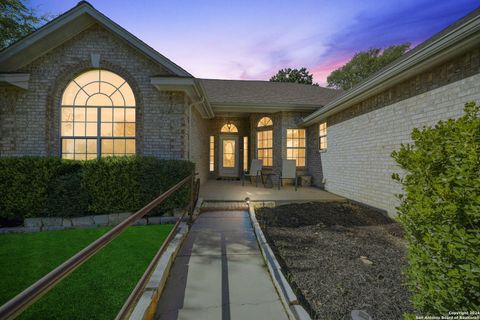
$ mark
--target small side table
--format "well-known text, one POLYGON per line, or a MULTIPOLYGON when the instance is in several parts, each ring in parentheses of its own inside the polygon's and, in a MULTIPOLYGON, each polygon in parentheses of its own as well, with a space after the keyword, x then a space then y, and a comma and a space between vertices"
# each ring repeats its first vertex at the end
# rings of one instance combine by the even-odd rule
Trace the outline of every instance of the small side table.
POLYGON ((303 175, 301 176, 300 177, 300 185, 303 186, 311 186, 312 176, 307 175, 303 175))
POLYGON ((273 188, 273 181, 272 177, 276 175, 273 173, 263 173, 262 171, 262 177, 261 175, 262 181, 262 182, 265 188, 273 188))

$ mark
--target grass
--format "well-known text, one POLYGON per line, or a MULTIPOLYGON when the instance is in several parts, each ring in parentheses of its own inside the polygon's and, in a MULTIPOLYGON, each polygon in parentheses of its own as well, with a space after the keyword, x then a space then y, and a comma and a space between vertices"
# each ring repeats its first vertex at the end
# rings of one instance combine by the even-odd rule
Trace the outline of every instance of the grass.
MULTIPOLYGON (((19 319, 113 319, 116 315, 171 229, 172 225, 132 226, 59 284, 22 314, 19 319)), ((37 280, 106 232, 111 228, 76 229, 25 234, 0 235, 0 305, 12 298, 37 280)))

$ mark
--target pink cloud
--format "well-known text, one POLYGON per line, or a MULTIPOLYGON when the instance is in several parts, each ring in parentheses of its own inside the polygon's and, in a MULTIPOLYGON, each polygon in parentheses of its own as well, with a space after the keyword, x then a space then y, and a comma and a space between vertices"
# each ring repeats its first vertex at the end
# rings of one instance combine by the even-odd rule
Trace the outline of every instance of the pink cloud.
POLYGON ((351 56, 347 56, 345 57, 339 58, 329 62, 321 62, 315 66, 311 67, 310 70, 314 77, 314 81, 317 82, 322 86, 326 86, 327 82, 326 80, 328 76, 333 71, 339 68, 348 62, 351 58, 351 56))

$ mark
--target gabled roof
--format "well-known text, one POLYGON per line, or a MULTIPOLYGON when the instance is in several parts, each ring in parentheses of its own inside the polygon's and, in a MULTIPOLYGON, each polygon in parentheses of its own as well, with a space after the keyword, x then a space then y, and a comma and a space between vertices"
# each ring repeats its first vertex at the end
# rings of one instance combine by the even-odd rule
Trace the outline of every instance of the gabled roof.
POLYGON ((329 89, 323 87, 301 84, 251 80, 228 80, 206 79, 199 79, 208 101, 216 111, 240 111, 241 107, 261 107, 278 109, 299 110, 312 111, 326 104, 341 93, 341 90, 329 89))
POLYGON ((417 46, 415 48, 383 68, 349 90, 340 95, 324 106, 303 119, 302 125, 307 126, 326 118, 331 115, 345 109, 370 97, 432 67, 450 59, 462 52, 480 46, 480 7, 463 18, 457 21, 417 46))
POLYGON ((126 41, 131 46, 140 51, 152 60, 160 64, 175 76, 186 77, 192 77, 192 75, 152 48, 104 15, 86 1, 81 1, 73 8, 49 22, 37 30, 6 48, 0 51, 0 72, 13 72, 78 34, 96 23, 98 23, 126 41))

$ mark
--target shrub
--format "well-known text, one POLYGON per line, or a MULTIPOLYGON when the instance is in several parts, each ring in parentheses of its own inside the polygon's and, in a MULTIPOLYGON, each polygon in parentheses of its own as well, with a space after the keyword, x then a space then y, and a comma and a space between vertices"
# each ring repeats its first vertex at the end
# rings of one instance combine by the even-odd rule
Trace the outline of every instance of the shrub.
MULTIPOLYGON (((178 160, 161 160, 151 157, 124 157, 120 158, 108 157, 97 160, 86 162, 82 174, 82 188, 88 191, 90 199, 89 210, 96 213, 135 211, 141 208, 179 181, 190 174, 194 168, 193 162, 178 160)), ((189 187, 183 187, 165 201, 154 213, 164 212, 177 207, 188 205, 189 193, 189 187)))
MULTIPOLYGON (((49 216, 67 217, 101 213, 130 212, 138 210, 193 171, 194 167, 192 162, 177 160, 161 160, 151 157, 137 157, 102 158, 98 160, 82 161, 63 160, 59 158, 49 157, 30 157, 0 158, 0 225, 22 224, 24 218, 30 217, 49 216)), ((175 208, 186 206, 190 197, 189 186, 185 186, 172 195, 155 211, 157 215, 175 208)))
POLYGON ((3 223, 7 220, 13 220, 22 221, 26 217, 32 217, 40 215, 45 212, 47 189, 49 181, 60 173, 68 171, 78 165, 73 161, 63 161, 58 158, 34 157, 18 157, 14 158, 0 158, 0 217, 3 223))
POLYGON ((465 115, 456 120, 441 121, 432 128, 414 129, 412 133, 413 144, 402 145, 399 151, 392 152, 392 156, 406 173, 402 179, 398 173, 392 176, 403 184, 404 195, 399 195, 398 220, 403 224, 408 245, 408 253, 409 265, 405 271, 408 286, 413 294, 412 300, 416 309, 424 315, 435 315, 448 314, 448 311, 469 310, 478 310, 480 299, 480 130, 479 107, 472 102, 465 104, 465 115))
POLYGON ((54 177, 49 182, 47 190, 47 196, 45 216, 70 217, 83 216, 88 213, 88 193, 81 186, 81 178, 80 169, 72 172, 67 173, 54 177))

